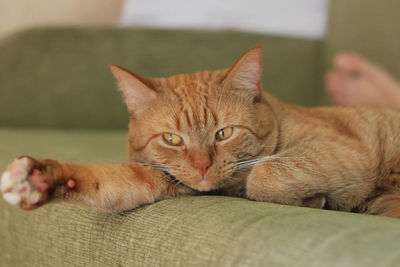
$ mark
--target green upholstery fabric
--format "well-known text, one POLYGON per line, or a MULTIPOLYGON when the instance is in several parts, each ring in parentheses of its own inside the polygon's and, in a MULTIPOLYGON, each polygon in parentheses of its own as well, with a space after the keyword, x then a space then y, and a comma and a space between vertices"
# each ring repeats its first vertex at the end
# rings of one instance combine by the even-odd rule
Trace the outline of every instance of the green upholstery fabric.
POLYGON ((139 29, 85 29, 57 28, 55 29, 33 29, 11 36, 0 43, 0 97, 3 101, 0 107, 0 125, 9 126, 23 126, 69 128, 127 128, 127 114, 121 97, 117 91, 116 83, 108 67, 109 63, 115 63, 126 67, 140 74, 152 77, 159 77, 182 73, 188 73, 208 69, 219 69, 229 67, 247 50, 258 44, 262 44, 265 50, 264 87, 281 98, 290 102, 307 105, 311 105, 318 102, 315 98, 316 91, 315 80, 320 42, 283 38, 227 31, 218 32, 208 31, 182 31, 139 29))
MULTIPOLYGON (((50 204, 34 211, 24 212, 0 200, 0 266, 172 266, 362 266, 395 266, 400 260, 398 245, 400 238, 400 220, 372 216, 285 206, 217 196, 184 197, 163 201, 120 214, 105 214, 66 204, 50 204)), ((2 165, 18 153, 27 152, 67 160, 111 162, 124 159, 123 146, 124 132, 99 132, 30 130, 26 131, 3 129, 0 133, 1 146, 0 161, 2 165)))
POLYGON ((104 214, 69 205, 52 204, 31 212, 25 212, 14 209, 0 201, 0 210, 1 266, 173 266, 317 266, 360 266, 364 267, 389 266, 396 266, 400 259, 398 251, 398 241, 400 237, 400 225, 397 220, 370 216, 276 205, 226 197, 205 196, 201 197, 184 197, 163 201, 121 214, 104 214))
MULTIPOLYGON (((327 39, 324 44, 323 68, 321 72, 322 73, 331 67, 332 58, 337 52, 344 51, 353 51, 358 52, 381 65, 400 79, 400 18, 399 14, 400 6, 400 1, 394 0, 377 1, 371 0, 332 0, 330 10, 330 19, 327 39)), ((330 103, 325 95, 322 104, 330 103)))

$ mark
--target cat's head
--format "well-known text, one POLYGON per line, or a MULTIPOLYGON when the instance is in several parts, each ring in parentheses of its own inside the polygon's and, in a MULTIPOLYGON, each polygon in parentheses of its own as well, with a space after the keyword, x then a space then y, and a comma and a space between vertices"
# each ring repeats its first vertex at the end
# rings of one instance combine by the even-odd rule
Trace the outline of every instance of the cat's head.
POLYGON ((130 116, 128 143, 128 152, 131 160, 151 165, 170 174, 182 183, 194 189, 201 191, 215 190, 230 183, 240 166, 239 160, 250 159, 261 154, 268 154, 273 150, 276 140, 276 122, 270 107, 261 100, 261 80, 263 52, 261 47, 257 46, 246 53, 231 67, 223 70, 215 71, 204 71, 191 74, 182 74, 164 78, 145 78, 135 73, 112 64, 111 69, 118 81, 125 98, 130 116))

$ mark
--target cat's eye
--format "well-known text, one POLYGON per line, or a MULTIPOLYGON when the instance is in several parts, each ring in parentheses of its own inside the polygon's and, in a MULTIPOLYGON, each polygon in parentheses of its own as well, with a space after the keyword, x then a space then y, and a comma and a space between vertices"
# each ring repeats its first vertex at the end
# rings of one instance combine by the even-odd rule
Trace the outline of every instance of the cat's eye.
POLYGON ((222 129, 217 132, 215 138, 216 136, 216 140, 220 141, 224 140, 228 138, 232 135, 233 129, 233 127, 227 127, 222 129))
POLYGON ((184 144, 183 143, 183 139, 179 136, 175 134, 169 133, 163 133, 162 136, 164 140, 167 144, 176 146, 184 144))

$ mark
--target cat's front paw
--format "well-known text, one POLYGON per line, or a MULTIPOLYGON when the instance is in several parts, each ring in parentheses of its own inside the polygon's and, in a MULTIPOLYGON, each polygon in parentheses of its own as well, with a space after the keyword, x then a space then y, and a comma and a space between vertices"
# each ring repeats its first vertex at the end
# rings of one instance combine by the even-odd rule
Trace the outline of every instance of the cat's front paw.
POLYGON ((25 210, 35 209, 44 203, 47 199, 50 186, 43 170, 40 170, 38 163, 36 160, 30 157, 23 156, 14 160, 7 169, 1 176, 1 190, 5 201, 12 205, 16 205, 25 210))
POLYGON ((287 205, 298 206, 302 206, 302 199, 299 195, 299 184, 293 182, 294 180, 284 176, 285 172, 283 172, 282 166, 277 166, 274 164, 266 164, 268 163, 259 165, 253 167, 247 179, 246 192, 248 198, 253 200, 260 201, 269 202, 287 205))

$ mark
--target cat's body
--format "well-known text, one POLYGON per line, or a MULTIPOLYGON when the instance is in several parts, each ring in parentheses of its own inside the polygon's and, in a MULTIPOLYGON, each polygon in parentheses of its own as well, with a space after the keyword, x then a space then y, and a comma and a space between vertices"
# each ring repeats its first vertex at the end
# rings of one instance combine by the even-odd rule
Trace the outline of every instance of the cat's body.
POLYGON ((106 211, 118 211, 130 209, 146 203, 183 194, 200 194, 207 192, 291 205, 370 213, 396 217, 400 217, 400 150, 400 135, 396 132, 400 127, 400 111, 359 107, 345 108, 341 107, 307 108, 287 104, 262 91, 261 84, 262 51, 259 46, 249 51, 230 68, 220 71, 205 71, 192 74, 182 74, 166 78, 148 79, 114 65, 110 66, 124 93, 131 118, 128 139, 129 163, 104 165, 78 165, 62 163, 52 160, 37 160, 27 157, 16 159, 2 176, 2 191, 6 200, 25 209, 35 208, 50 200, 66 200, 106 211))
MULTIPOLYGON (((282 159, 272 160, 258 170, 262 173, 266 168, 276 170, 274 176, 275 184, 282 188, 278 191, 275 186, 263 185, 270 190, 260 200, 297 205, 309 206, 313 195, 325 198, 325 207, 329 209, 375 213, 379 213, 380 207, 374 206, 375 200, 382 195, 400 193, 397 188, 400 183, 398 172, 400 165, 400 154, 397 147, 400 142, 400 137, 396 132, 400 124, 400 112, 396 110, 359 107, 336 107, 304 108, 279 102, 280 109, 278 122, 280 135, 277 149, 274 153, 282 159), (283 190, 287 194, 276 193, 283 190), (280 162, 284 164, 279 168, 280 162), (271 168, 274 164, 278 167, 271 168), (297 194, 299 198, 295 201, 297 194)), ((396 205, 400 208, 400 194, 396 205)), ((267 100, 274 98, 268 95, 267 100)))

